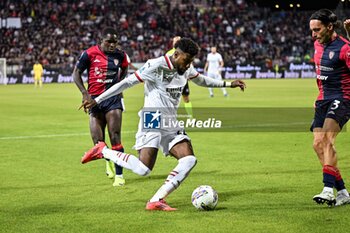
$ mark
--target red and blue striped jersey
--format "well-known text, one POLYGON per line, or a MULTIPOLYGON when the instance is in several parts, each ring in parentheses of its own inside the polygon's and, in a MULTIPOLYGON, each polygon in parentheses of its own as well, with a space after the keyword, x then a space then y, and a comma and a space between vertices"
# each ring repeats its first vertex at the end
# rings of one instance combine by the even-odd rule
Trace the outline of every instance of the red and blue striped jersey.
POLYGON ((129 60, 128 55, 124 52, 118 49, 116 49, 114 53, 109 53, 107 54, 102 51, 99 45, 91 47, 82 53, 77 63, 77 68, 82 72, 87 69, 88 75, 88 94, 95 96, 99 95, 116 83, 118 83, 124 75, 129 64, 129 60))
POLYGON ((344 99, 350 99, 350 48, 349 41, 340 36, 336 36, 330 43, 326 44, 321 44, 316 40, 314 44, 315 51, 314 56, 315 65, 317 77, 317 83, 319 90, 319 94, 317 100, 344 99))

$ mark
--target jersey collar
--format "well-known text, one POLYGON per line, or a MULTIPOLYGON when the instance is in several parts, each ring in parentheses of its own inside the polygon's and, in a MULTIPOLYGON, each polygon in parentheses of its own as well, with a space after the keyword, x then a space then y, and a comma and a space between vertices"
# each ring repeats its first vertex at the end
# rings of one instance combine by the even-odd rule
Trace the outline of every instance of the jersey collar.
POLYGON ((165 60, 169 69, 171 70, 175 68, 174 67, 173 64, 172 64, 170 59, 168 55, 164 55, 165 60))

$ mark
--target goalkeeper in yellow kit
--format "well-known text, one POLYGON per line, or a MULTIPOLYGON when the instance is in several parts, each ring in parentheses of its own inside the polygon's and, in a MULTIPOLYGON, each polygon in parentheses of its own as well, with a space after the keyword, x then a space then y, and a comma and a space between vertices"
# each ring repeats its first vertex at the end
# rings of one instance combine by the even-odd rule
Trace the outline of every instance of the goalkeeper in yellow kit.
POLYGON ((40 87, 42 87, 42 83, 43 69, 42 65, 38 62, 40 61, 36 61, 34 65, 33 66, 34 82, 36 88, 38 85, 38 83, 40 87))

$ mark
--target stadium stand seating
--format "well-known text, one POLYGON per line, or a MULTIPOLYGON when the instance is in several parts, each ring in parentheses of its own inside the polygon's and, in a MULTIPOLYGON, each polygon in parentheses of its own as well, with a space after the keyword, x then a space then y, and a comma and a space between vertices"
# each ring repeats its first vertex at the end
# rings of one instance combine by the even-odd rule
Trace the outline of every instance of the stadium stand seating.
POLYGON ((71 72, 80 52, 99 41, 99 34, 105 26, 120 28, 120 45, 128 54, 133 62, 143 62, 150 58, 159 56, 171 47, 171 38, 176 35, 190 37, 199 43, 201 50, 197 63, 203 63, 211 45, 216 45, 223 56, 226 63, 232 65, 242 64, 263 65, 270 69, 274 63, 281 65, 288 62, 310 61, 312 46, 308 24, 308 19, 310 12, 297 10, 289 11, 272 11, 267 8, 262 8, 252 1, 242 0, 231 1, 227 0, 215 1, 194 0, 196 1, 126 0, 111 1, 105 0, 65 1, 29 0, 15 1, 5 0, 0 3, 0 18, 17 17, 21 18, 22 27, 18 29, 2 27, 0 41, 0 57, 6 57, 8 65, 16 65, 24 69, 31 66, 38 57, 44 66, 62 70, 67 73, 71 72))

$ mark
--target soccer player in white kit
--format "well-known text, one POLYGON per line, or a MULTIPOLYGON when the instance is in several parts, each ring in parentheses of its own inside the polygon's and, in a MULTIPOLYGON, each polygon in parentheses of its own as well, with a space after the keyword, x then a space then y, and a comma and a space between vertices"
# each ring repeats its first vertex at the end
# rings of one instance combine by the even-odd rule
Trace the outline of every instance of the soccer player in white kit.
POLYGON ((187 80, 190 79, 198 85, 206 87, 223 87, 228 86, 232 88, 238 87, 243 91, 245 88, 245 82, 238 80, 231 82, 226 82, 212 79, 198 73, 191 64, 198 53, 199 49, 198 45, 190 39, 186 38, 182 38, 175 45, 175 50, 174 54, 170 56, 166 55, 155 59, 150 59, 136 72, 110 88, 102 94, 96 98, 84 101, 81 107, 89 109, 102 101, 119 93, 139 83, 144 83, 144 108, 139 112, 140 118, 140 122, 138 131, 136 135, 136 142, 134 148, 138 151, 139 157, 109 149, 104 142, 99 142, 83 156, 81 162, 86 163, 90 161, 103 158, 112 161, 120 166, 131 170, 138 175, 145 176, 149 174, 153 168, 156 160, 159 147, 165 155, 171 155, 178 160, 177 166, 171 171, 163 184, 146 204, 146 210, 152 210, 173 211, 177 208, 172 208, 166 203, 165 198, 179 186, 188 175, 197 162, 190 139, 185 133, 183 128, 178 126, 172 126, 167 128, 153 129, 144 128, 144 120, 142 116, 143 110, 158 109, 152 113, 152 120, 158 119, 162 115, 169 115, 176 119, 176 112, 180 101, 182 90, 185 85, 187 80))
MULTIPOLYGON (((211 54, 210 52, 207 56, 207 60, 204 69, 207 73, 208 77, 218 80, 222 80, 221 71, 224 65, 224 62, 222 57, 221 54, 217 53, 217 49, 214 45, 212 48, 211 46, 211 54)), ((228 95, 226 90, 223 86, 221 89, 225 97, 228 95)), ((214 97, 213 89, 211 88, 207 88, 209 89, 210 97, 214 97)))

